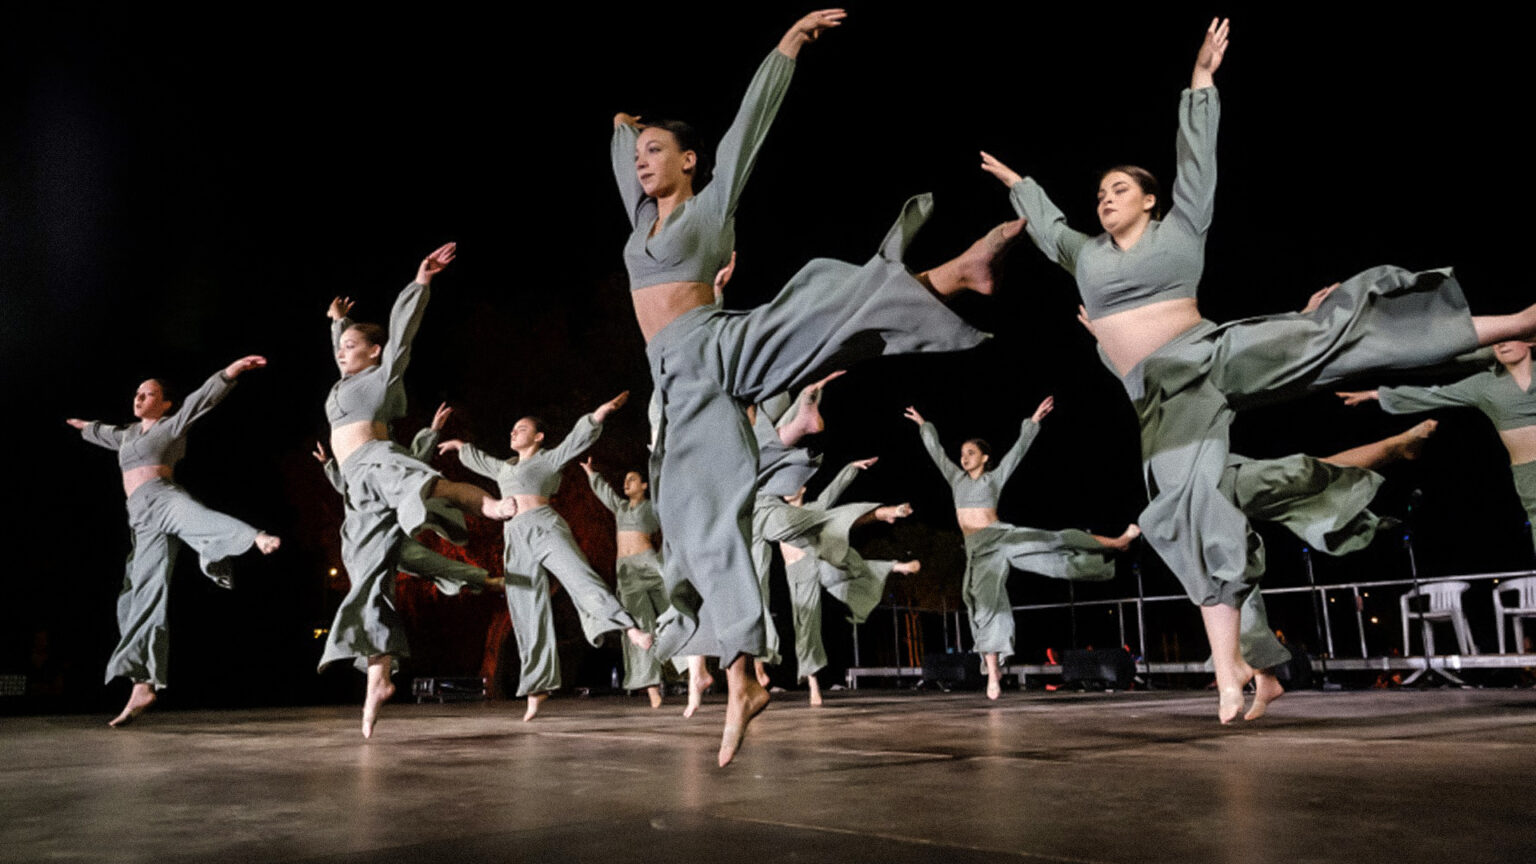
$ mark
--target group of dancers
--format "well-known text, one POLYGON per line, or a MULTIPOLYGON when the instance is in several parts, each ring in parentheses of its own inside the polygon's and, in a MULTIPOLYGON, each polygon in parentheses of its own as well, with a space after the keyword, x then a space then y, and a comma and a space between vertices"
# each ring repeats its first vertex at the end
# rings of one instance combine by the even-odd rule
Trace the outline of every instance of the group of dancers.
MULTIPOLYGON (((1103 172, 1098 187, 1099 235, 1075 231, 1037 183, 983 152, 981 169, 1003 183, 1019 219, 1001 224, 942 265, 913 274, 903 253, 933 208, 929 195, 910 198, 869 262, 812 259, 765 306, 727 311, 717 297, 734 266, 734 212, 804 48, 844 21, 844 11, 829 8, 797 20, 763 61, 712 158, 688 124, 615 115, 612 165, 631 231, 622 254, 653 380, 650 467, 626 473, 620 495, 585 461, 593 492, 614 513, 619 555, 617 597, 583 558, 564 520, 549 506, 565 466, 590 447, 627 392, 598 407, 548 450, 544 422, 525 416, 511 430, 508 459, 439 435, 446 407, 409 450, 391 440, 391 423, 405 414, 404 375, 435 277, 455 259, 452 242, 429 254, 395 302, 386 327, 352 321, 346 297, 328 308, 339 378, 326 401, 332 460, 316 449, 346 503, 341 552, 351 585, 331 627, 319 666, 349 660, 368 675, 361 730, 371 735, 407 642, 392 599, 396 572, 415 573, 451 590, 505 590, 521 658, 528 720, 560 682, 547 577, 562 582, 590 639, 623 633, 626 688, 647 689, 659 705, 663 662, 690 668, 689 716, 709 680, 703 657, 718 657, 728 689, 718 764, 729 764, 770 695, 757 662, 778 660, 777 634, 765 612, 771 544, 779 544, 793 598, 798 666, 819 702, 821 589, 846 602, 857 621, 877 604, 889 573, 916 572, 919 561, 865 561, 849 541, 857 526, 910 514, 906 504, 835 503, 873 458, 847 465, 813 502, 804 493, 821 460, 806 440, 824 428, 819 402, 837 372, 869 356, 964 351, 988 338, 945 305, 961 292, 992 293, 995 265, 1021 235, 1077 280, 1085 325, 1140 418, 1143 468, 1150 504, 1118 537, 1017 527, 998 520, 997 498, 1054 406, 1048 397, 1022 424, 1017 442, 996 461, 985 441, 965 440, 952 463, 934 426, 913 406, 905 412, 952 492, 967 555, 963 593, 994 700, 1015 638, 1006 581, 1013 567, 1068 580, 1112 579, 1114 555, 1144 536, 1200 609, 1213 654, 1222 724, 1244 712, 1246 685, 1255 684, 1245 717, 1258 718, 1284 690, 1269 670, 1290 656, 1268 625, 1258 584, 1265 562, 1250 519, 1278 521, 1320 550, 1339 555, 1367 544, 1381 523, 1367 508, 1382 479, 1371 469, 1415 453, 1434 423, 1335 456, 1252 460, 1230 453, 1227 436, 1236 411, 1394 372, 1445 363, 1482 346, 1496 345, 1496 367, 1452 386, 1341 392, 1348 403, 1375 399, 1393 413, 1472 404, 1492 416, 1506 444, 1526 508, 1536 509, 1536 426, 1528 341, 1536 334, 1536 306, 1509 315, 1473 316, 1452 273, 1376 267, 1316 293, 1302 310, 1215 325, 1201 316, 1196 299, 1215 196, 1220 100, 1213 80, 1228 47, 1229 22, 1211 21, 1178 106, 1177 171, 1167 199, 1151 173, 1127 164, 1103 172), (411 538, 424 530, 465 543, 465 513, 504 522, 504 577, 441 556, 411 538), (497 494, 447 478, 428 464, 434 448, 497 484, 497 494)), ((144 711, 165 683, 165 604, 173 535, 195 548, 211 578, 222 579, 229 559, 253 547, 270 555, 280 540, 198 504, 171 479, 188 426, 264 360, 247 356, 213 376, 178 409, 155 379, 140 385, 129 426, 69 421, 89 441, 118 451, 135 543, 118 608, 122 639, 106 672, 135 682, 117 726, 144 711)))

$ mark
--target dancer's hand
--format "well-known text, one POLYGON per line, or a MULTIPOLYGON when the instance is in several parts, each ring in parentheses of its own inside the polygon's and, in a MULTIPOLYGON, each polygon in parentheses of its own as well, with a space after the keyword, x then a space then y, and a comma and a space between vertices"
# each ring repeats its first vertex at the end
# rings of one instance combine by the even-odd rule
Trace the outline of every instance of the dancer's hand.
POLYGON ((268 364, 266 358, 258 355, 249 355, 231 363, 223 370, 226 378, 234 379, 244 372, 252 369, 263 368, 268 364))
POLYGON ((1021 181, 1022 177, 1017 173, 986 152, 981 150, 981 169, 997 178, 1007 187, 1011 187, 1021 181))
POLYGON ((869 458, 849 463, 860 470, 866 470, 873 466, 877 462, 879 457, 871 457, 869 458))
POLYGON ((1088 316, 1084 305, 1079 304, 1077 318, 1078 322, 1092 335, 1096 338, 1096 334, 1093 323, 1088 316))
POLYGON ((924 419, 914 406, 908 406, 903 413, 905 417, 921 427, 925 423, 924 419))
POLYGON ((438 454, 443 455, 452 452, 458 452, 465 442, 459 439, 452 439, 438 443, 438 454))
POLYGON ((588 457, 588 458, 579 463, 589 478, 595 474, 592 457, 588 457))
POLYGON ((1038 406, 1031 418, 1037 424, 1053 411, 1054 407, 1054 396, 1047 396, 1038 406))
POLYGON ((597 423, 601 423, 605 421, 606 417, 614 411, 623 406, 628 400, 630 391, 626 390, 621 393, 613 399, 598 407, 593 413, 593 420, 597 423))
POLYGON ((1204 40, 1198 53, 1191 80, 1190 89, 1195 90, 1213 86, 1213 75, 1221 64, 1228 45, 1229 19, 1213 18, 1206 32, 1204 40))
POLYGON ((778 46, 779 52, 792 59, 796 58, 800 50, 804 45, 817 39, 825 30, 840 26, 847 13, 842 9, 825 9, 812 12, 795 22, 783 36, 778 46))
POLYGON ((70 418, 65 420, 66 424, 77 430, 83 430, 90 422, 75 418, 70 418))
POLYGON ((720 302, 725 287, 733 275, 737 259, 737 254, 733 249, 728 264, 718 271, 713 282, 713 287, 716 303, 720 302))
POLYGON ((453 411, 453 409, 446 402, 442 402, 436 410, 430 428, 434 431, 441 431, 445 426, 453 411))
POLYGON ((420 264, 415 281, 419 284, 428 285, 434 276, 442 271, 454 258, 456 254, 456 243, 451 242, 446 244, 429 254, 420 264))
POLYGON ((1356 406, 1369 401, 1379 401, 1379 390, 1369 390, 1367 391, 1338 391, 1335 395, 1342 399, 1346 406, 1356 406))
POLYGON ((1304 315, 1315 311, 1330 294, 1340 287, 1340 283, 1334 283, 1312 294, 1307 303, 1301 311, 1304 315))
POLYGON ((322 442, 317 441, 315 448, 311 455, 319 462, 323 465, 329 460, 322 442))
POLYGON ((638 115, 631 115, 623 112, 619 112, 614 115, 613 122, 615 130, 622 125, 626 125, 637 128, 643 128, 640 123, 641 117, 638 115))
POLYGON ((326 314, 329 319, 338 321, 349 316, 350 311, 354 304, 350 297, 337 296, 332 300, 326 314))
POLYGON ((836 370, 823 378, 805 387, 800 394, 800 401, 819 402, 821 391, 832 381, 846 374, 846 370, 836 370))

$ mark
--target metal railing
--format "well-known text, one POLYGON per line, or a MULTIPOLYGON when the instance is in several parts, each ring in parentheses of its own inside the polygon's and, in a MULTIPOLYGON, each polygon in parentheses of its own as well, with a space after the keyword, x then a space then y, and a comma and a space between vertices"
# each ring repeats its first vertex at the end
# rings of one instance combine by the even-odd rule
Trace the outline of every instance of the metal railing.
MULTIPOLYGON (((1318 618, 1325 651, 1318 654, 1324 672, 1330 669, 1345 671, 1433 671, 1455 680, 1446 670, 1536 667, 1536 653, 1409 656, 1406 647, 1402 655, 1370 655, 1366 640, 1366 620, 1362 599, 1369 589, 1399 587, 1410 588, 1448 581, 1482 582, 1536 575, 1536 569, 1489 573, 1320 584, 1262 589, 1264 597, 1301 594, 1315 595, 1314 617, 1318 618), (1331 603, 1342 593, 1350 598, 1359 639, 1359 657, 1337 657, 1331 603)), ((1012 612, 1071 611, 1095 607, 1115 607, 1119 631, 1119 644, 1127 646, 1126 611, 1129 606, 1135 609, 1137 636, 1136 666, 1139 673, 1197 673, 1209 670, 1207 662, 1147 661, 1146 609, 1152 604, 1190 601, 1184 594, 1145 595, 1137 568, 1137 595, 1117 598, 1013 605, 1012 612)), ((924 608, 894 605, 877 607, 871 617, 887 609, 891 615, 895 666, 862 666, 858 624, 853 625, 853 662, 847 672, 847 686, 857 688, 859 678, 922 678, 921 657, 914 657, 909 639, 907 664, 903 664, 901 613, 939 616, 943 629, 944 650, 963 654, 961 610, 924 608)), ((1061 674, 1059 664, 1009 664, 1003 672, 1020 676, 1061 674)), ((1507 623, 1501 619, 1494 622, 1501 629, 1507 623)), ((1310 558, 1305 562, 1310 577, 1310 558)))

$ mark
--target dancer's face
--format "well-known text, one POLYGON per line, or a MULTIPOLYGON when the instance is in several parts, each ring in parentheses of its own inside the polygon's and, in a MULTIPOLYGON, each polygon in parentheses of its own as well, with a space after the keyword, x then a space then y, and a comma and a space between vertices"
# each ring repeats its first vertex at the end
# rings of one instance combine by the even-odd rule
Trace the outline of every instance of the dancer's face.
POLYGON ((648 485, 638 473, 639 472, 631 471, 625 475, 623 486, 623 491, 626 497, 633 498, 637 496, 642 496, 648 488, 648 485))
POLYGON ((1141 220, 1149 219, 1156 204, 1156 196, 1145 192, 1140 184, 1126 172, 1114 171, 1105 175, 1101 181, 1097 196, 1099 221, 1105 231, 1112 234, 1141 220))
POLYGON ((357 328, 350 328, 341 335, 336 355, 336 361, 340 370, 343 375, 355 374, 379 363, 383 347, 370 342, 357 328))
POLYGON ((974 443, 968 442, 962 445, 960 463, 961 468, 968 473, 972 473, 984 467, 989 458, 974 443))
POLYGON ((542 442, 544 435, 536 430, 536 425, 529 417, 518 420, 512 429, 509 438, 510 448, 516 451, 521 451, 538 445, 542 442))
POLYGON ((1517 340, 1512 340, 1496 343, 1494 347, 1495 358, 1501 363, 1508 365, 1518 363, 1530 356, 1531 347, 1529 343, 1517 340))
POLYGON ((684 189, 692 192, 692 175, 696 162, 696 155, 693 150, 682 151, 675 136, 665 129, 652 127, 643 129, 636 142, 635 166, 638 179, 645 194, 652 197, 665 197, 684 189))
POLYGON ((141 383, 135 393, 133 401, 133 412, 135 417, 139 419, 158 420, 168 411, 172 403, 164 398, 163 388, 159 382, 154 379, 150 379, 141 383))

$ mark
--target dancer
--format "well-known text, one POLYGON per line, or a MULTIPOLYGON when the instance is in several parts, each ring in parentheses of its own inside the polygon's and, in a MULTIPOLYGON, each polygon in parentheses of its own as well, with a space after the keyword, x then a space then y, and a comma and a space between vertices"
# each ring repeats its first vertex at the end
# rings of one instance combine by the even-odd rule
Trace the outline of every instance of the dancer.
MULTIPOLYGON (((921 571, 920 561, 865 560, 857 551, 844 547, 840 564, 821 556, 835 536, 846 545, 846 532, 837 527, 846 518, 832 518, 826 531, 819 531, 814 543, 803 534, 778 540, 790 592, 798 678, 806 680, 813 707, 824 703, 817 674, 828 662, 822 634, 822 588, 849 607, 851 624, 863 623, 884 595, 884 586, 890 573, 912 574, 921 571)), ((813 502, 805 503, 806 487, 801 486, 794 495, 782 500, 789 506, 813 514, 826 514, 840 509, 835 502, 861 472, 870 468, 878 461, 875 457, 852 462, 843 468, 813 502)), ((863 513, 853 526, 877 519, 888 522, 911 514, 911 506, 904 504, 870 511, 870 505, 852 505, 863 513)), ((770 521, 797 522, 784 514, 770 521)))
POLYGON ((754 490, 757 459, 740 405, 788 390, 853 354, 962 350, 986 338, 941 304, 940 298, 965 290, 992 291, 992 265, 1023 227, 1015 221, 995 229, 959 257, 914 277, 901 262, 903 250, 932 207, 927 195, 910 200, 875 258, 862 267, 826 259, 813 260, 767 305, 743 314, 714 307, 713 279, 734 247, 733 212, 758 150, 785 91, 800 49, 843 20, 842 9, 808 14, 790 28, 757 71, 738 114, 717 148, 717 178, 704 187, 706 171, 690 127, 675 122, 638 126, 638 116, 616 114, 612 144, 613 167, 632 230, 624 252, 637 319, 643 334, 661 409, 650 474, 653 496, 664 532, 664 577, 672 607, 658 630, 660 656, 715 654, 725 662, 729 696, 718 764, 730 763, 752 718, 768 704, 768 693, 747 673, 746 659, 763 651, 764 633, 746 529, 754 490))
POLYGON ((181 409, 170 415, 173 406, 160 379, 148 379, 139 385, 132 400, 136 422, 119 427, 72 418, 66 420, 86 441, 117 452, 133 543, 117 605, 120 640, 107 665, 105 681, 121 675, 134 682, 129 701, 109 725, 115 727, 130 723, 154 703, 158 690, 167 687, 169 585, 177 549, 171 538, 178 538, 198 552, 202 571, 223 588, 231 587, 229 560, 255 546, 264 556, 279 549, 280 539, 199 503, 174 481, 174 466, 185 456, 185 438, 191 424, 224 399, 242 373, 266 366, 265 358, 253 355, 232 362, 187 396, 181 409))
MULTIPOLYGON (((637 470, 625 473, 621 497, 593 467, 592 458, 580 462, 595 496, 615 515, 617 555, 615 565, 617 598, 642 631, 654 632, 657 620, 668 607, 661 571, 661 563, 653 539, 660 529, 654 508, 646 495, 649 485, 637 470)), ((626 690, 646 689, 652 708, 662 707, 663 666, 652 652, 626 640, 622 647, 625 670, 623 686, 626 690)))
POLYGON ((1494 425, 1508 453, 1515 488, 1526 512, 1532 533, 1532 541, 1536 544, 1536 393, 1532 392, 1531 344, 1520 340, 1505 340, 1493 345, 1493 363, 1490 368, 1448 385, 1427 387, 1403 386, 1338 393, 1347 406, 1374 400, 1387 412, 1393 414, 1413 413, 1448 407, 1472 407, 1482 411, 1494 425))
POLYGON ((548 505, 559 489, 562 469, 597 439, 607 416, 627 401, 628 390, 579 420, 559 446, 547 451, 542 448, 545 435, 541 419, 526 416, 518 420, 509 434, 513 457, 505 460, 492 457, 474 445, 455 438, 439 444, 439 453, 457 452, 460 462, 469 470, 496 481, 504 499, 517 502, 517 515, 504 524, 504 565, 507 602, 522 664, 517 695, 528 697, 524 722, 533 719, 550 693, 562 686, 548 579, 552 574, 558 578, 579 612, 585 636, 596 647, 606 632, 623 630, 630 643, 643 652, 651 649, 652 635, 640 628, 583 556, 565 520, 548 505))
MULTIPOLYGON (((400 572, 432 581, 440 592, 448 596, 456 596, 462 589, 477 594, 487 589, 502 591, 503 577, 490 577, 484 568, 443 555, 412 537, 402 539, 398 554, 398 567, 400 572)), ((416 459, 426 462, 432 458, 442 429, 453 410, 444 403, 439 406, 430 426, 422 429, 414 436, 409 452, 416 459)), ((322 465, 327 479, 345 498, 345 480, 336 461, 327 457, 323 444, 317 442, 313 455, 322 465)), ((342 560, 351 560, 356 558, 354 537, 362 532, 355 513, 349 512, 344 520, 341 531, 342 560)))
POLYGON ((389 423, 403 415, 405 408, 404 374, 410 359, 410 350, 430 296, 430 283, 455 257, 456 244, 448 243, 431 253, 419 265, 415 280, 400 292, 391 311, 388 335, 379 325, 353 322, 347 317, 353 304, 349 298, 335 297, 327 311, 340 378, 326 400, 332 452, 340 464, 345 487, 346 526, 353 539, 350 557, 342 559, 352 586, 336 612, 318 668, 323 671, 330 663, 349 659, 368 675, 362 720, 363 737, 371 737, 380 708, 395 692, 391 679, 399 658, 410 652, 394 606, 394 586, 402 540, 428 528, 459 546, 467 540, 463 512, 475 512, 496 520, 510 519, 518 511, 515 499, 496 500, 472 484, 449 481, 389 438, 389 423))
POLYGON ((1152 500, 1139 519, 1149 541, 1200 607, 1212 649, 1220 696, 1218 718, 1226 724, 1242 710, 1244 685, 1257 677, 1255 704, 1259 709, 1282 690, 1265 670, 1290 656, 1263 621, 1262 597, 1254 588, 1263 568, 1257 542, 1242 511, 1220 487, 1228 456, 1228 430, 1236 409, 1289 398, 1363 373, 1443 362, 1478 345, 1523 337, 1536 329, 1536 306, 1509 316, 1470 316, 1458 282, 1448 270, 1412 273, 1393 267, 1377 267, 1316 293, 1303 311, 1219 324, 1202 320, 1195 298, 1215 193, 1215 139, 1220 107, 1213 77, 1228 47, 1229 22, 1213 20, 1207 29, 1179 112, 1178 171, 1167 218, 1155 219, 1160 192, 1152 174, 1131 165, 1110 169, 1100 178, 1098 215, 1105 233, 1093 238, 1071 229, 1038 185, 984 152, 981 167, 1010 188, 1010 198, 1038 249, 1074 275, 1103 358, 1121 380, 1140 418, 1145 477, 1152 500))
POLYGON ((1006 584, 1012 568, 1075 581, 1107 581, 1116 575, 1111 553, 1124 551, 1141 532, 1134 523, 1117 538, 1109 538, 1074 529, 1052 531, 1014 526, 1000 521, 996 509, 1003 487, 1039 433, 1041 421, 1054 409, 1053 397, 1047 397, 1023 423, 1016 444, 992 467, 991 447, 981 439, 972 438, 963 443, 958 466, 945 455, 937 430, 912 406, 903 415, 918 425, 925 450, 951 486, 957 520, 965 539, 966 563, 962 593, 970 618, 975 650, 983 655, 988 680, 986 698, 998 700, 1001 690, 1001 666, 1014 652, 1015 623, 1006 584))

